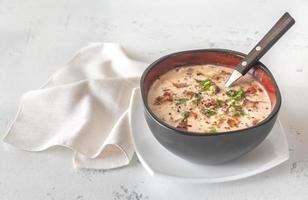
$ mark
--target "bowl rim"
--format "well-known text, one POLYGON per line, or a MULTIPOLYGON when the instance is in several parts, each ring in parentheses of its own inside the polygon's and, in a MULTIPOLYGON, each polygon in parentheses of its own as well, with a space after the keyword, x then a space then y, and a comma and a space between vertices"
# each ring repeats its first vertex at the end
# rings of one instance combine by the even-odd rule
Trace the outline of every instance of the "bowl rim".
POLYGON ((231 134, 235 134, 239 133, 262 126, 270 121, 277 115, 281 105, 281 94, 275 79, 270 71, 262 62, 258 61, 256 64, 258 68, 260 68, 267 73, 272 80, 276 91, 275 93, 276 97, 276 103, 270 114, 262 121, 254 126, 242 129, 230 131, 218 132, 213 133, 209 132, 205 134, 200 132, 187 131, 187 130, 174 127, 164 122, 157 117, 150 109, 146 100, 145 94, 143 90, 144 85, 144 81, 146 78, 150 70, 156 66, 156 65, 165 60, 172 57, 184 54, 192 53, 205 52, 210 52, 225 53, 230 55, 234 55, 242 58, 246 56, 246 54, 240 52, 227 49, 220 49, 214 48, 216 49, 198 49, 181 51, 169 54, 159 58, 149 65, 144 71, 141 77, 140 82, 141 94, 143 103, 145 110, 151 117, 157 123, 165 128, 171 130, 177 134, 181 134, 187 136, 196 136, 203 137, 223 135, 231 134))

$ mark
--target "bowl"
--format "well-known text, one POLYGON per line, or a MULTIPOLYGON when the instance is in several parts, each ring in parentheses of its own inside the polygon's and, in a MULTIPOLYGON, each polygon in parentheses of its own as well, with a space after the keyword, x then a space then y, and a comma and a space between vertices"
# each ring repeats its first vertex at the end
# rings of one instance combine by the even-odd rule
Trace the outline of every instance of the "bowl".
POLYGON ((149 108, 147 98, 149 90, 152 84, 157 78, 173 68, 183 66, 209 64, 219 65, 234 68, 241 62, 245 54, 235 51, 220 49, 202 49, 200 50, 192 50, 174 53, 163 57, 157 60, 148 67, 144 72, 140 81, 140 85, 145 117, 147 123, 152 133, 159 143, 174 154, 184 159, 195 163, 209 165, 217 165, 240 157, 253 149, 263 141, 267 136, 275 123, 281 104, 281 97, 279 89, 270 71, 260 62, 256 63, 254 67, 248 72, 257 80, 262 84, 269 95, 272 107, 271 113, 261 122, 254 126, 239 130, 224 132, 210 133, 202 134, 181 129, 171 126, 159 119, 149 108))

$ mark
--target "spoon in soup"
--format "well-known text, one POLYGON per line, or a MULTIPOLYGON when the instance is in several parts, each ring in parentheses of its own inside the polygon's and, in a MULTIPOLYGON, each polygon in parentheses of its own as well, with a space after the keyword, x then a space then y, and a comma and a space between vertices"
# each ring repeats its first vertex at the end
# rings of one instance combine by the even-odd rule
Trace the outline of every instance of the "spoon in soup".
POLYGON ((281 36, 287 32, 291 26, 295 24, 295 21, 288 12, 286 12, 257 44, 248 54, 248 55, 244 57, 240 64, 238 65, 225 83, 225 87, 230 87, 232 85, 239 79, 246 74, 263 55, 281 38, 281 36))

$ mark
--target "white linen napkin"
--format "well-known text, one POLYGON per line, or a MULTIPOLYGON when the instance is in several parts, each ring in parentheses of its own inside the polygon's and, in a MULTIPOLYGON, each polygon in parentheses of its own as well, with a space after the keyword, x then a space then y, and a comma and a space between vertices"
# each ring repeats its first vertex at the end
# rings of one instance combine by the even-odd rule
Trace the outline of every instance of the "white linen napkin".
POLYGON ((23 95, 17 115, 8 132, 2 140, 20 149, 31 151, 43 151, 53 146, 60 145, 72 149, 74 153, 73 163, 76 168, 110 169, 127 165, 133 156, 134 152, 128 121, 127 111, 132 90, 139 85, 139 77, 146 66, 146 63, 141 62, 129 59, 118 44, 112 43, 93 43, 78 51, 66 65, 53 75, 41 89, 35 90, 28 92, 23 95))

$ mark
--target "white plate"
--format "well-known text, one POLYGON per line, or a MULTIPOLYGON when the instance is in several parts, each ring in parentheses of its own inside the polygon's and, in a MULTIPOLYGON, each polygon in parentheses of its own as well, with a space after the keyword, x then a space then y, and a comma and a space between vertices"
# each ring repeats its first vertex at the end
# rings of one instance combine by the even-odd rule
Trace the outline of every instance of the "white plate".
POLYGON ((142 101, 140 93, 140 89, 135 89, 131 99, 129 115, 130 124, 136 153, 141 163, 149 174, 155 177, 166 177, 169 179, 177 179, 190 182, 204 182, 209 183, 230 181, 252 176, 270 169, 278 165, 287 160, 289 157, 288 145, 284 131, 278 118, 277 122, 271 132, 265 140, 256 148, 238 159, 232 161, 222 165, 210 166, 200 165, 191 163, 173 154, 163 147, 155 138, 148 127, 144 117, 142 101))

